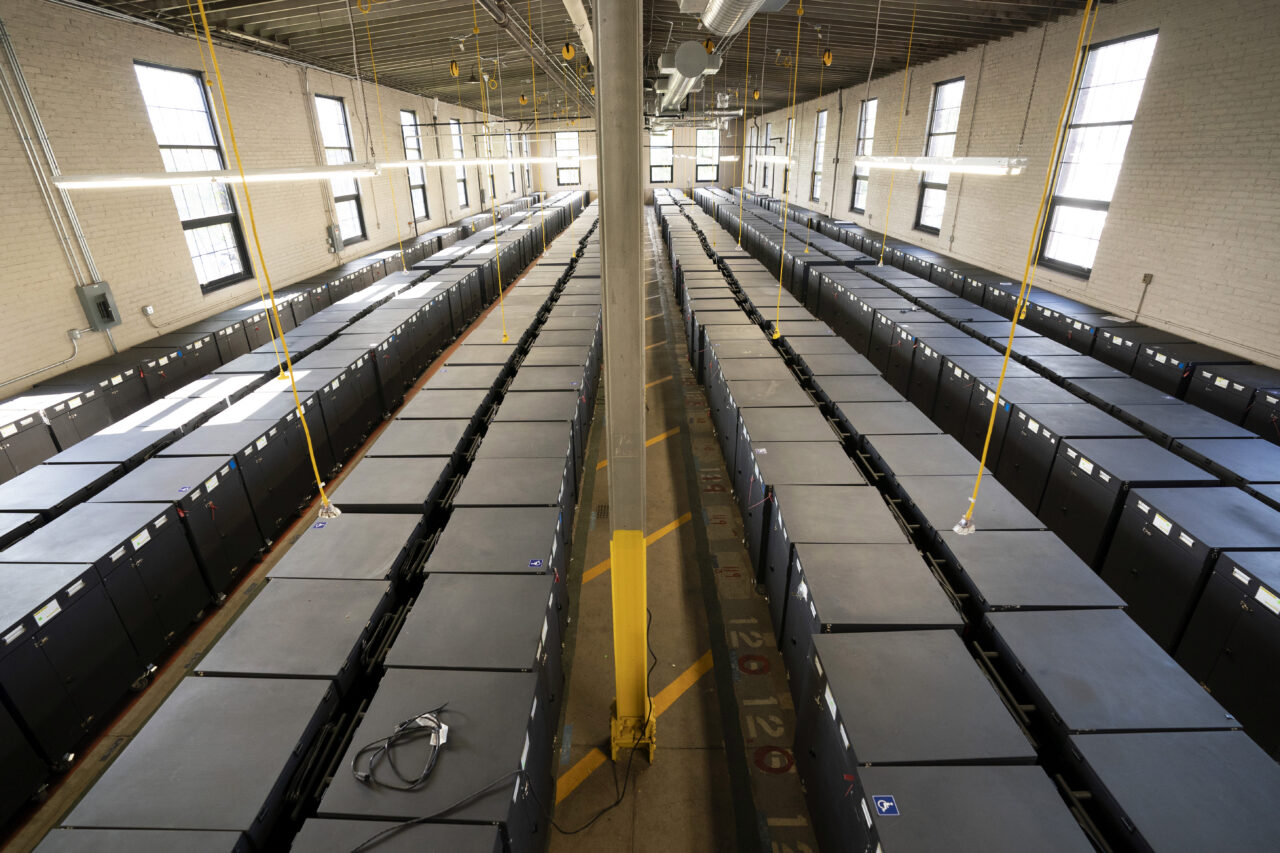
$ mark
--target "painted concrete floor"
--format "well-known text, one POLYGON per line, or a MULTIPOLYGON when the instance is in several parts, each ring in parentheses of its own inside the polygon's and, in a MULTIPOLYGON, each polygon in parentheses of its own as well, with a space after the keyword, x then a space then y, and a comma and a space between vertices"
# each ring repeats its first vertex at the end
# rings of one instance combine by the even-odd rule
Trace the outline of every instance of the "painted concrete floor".
POLYGON ((608 561, 608 466, 601 456, 604 448, 603 403, 599 402, 588 452, 570 579, 574 602, 566 652, 569 691, 565 705, 552 853, 607 850, 622 853, 761 850, 781 853, 817 850, 791 754, 795 717, 764 600, 756 593, 742 540, 742 523, 712 430, 705 396, 688 367, 686 342, 656 219, 651 208, 646 210, 646 354, 647 400, 646 508, 649 530, 647 559, 652 649, 656 662, 649 682, 657 719, 658 755, 651 766, 643 754, 624 754, 616 766, 608 760, 609 707, 614 693, 608 561), (624 782, 626 796, 606 813, 598 814, 615 801, 624 782))

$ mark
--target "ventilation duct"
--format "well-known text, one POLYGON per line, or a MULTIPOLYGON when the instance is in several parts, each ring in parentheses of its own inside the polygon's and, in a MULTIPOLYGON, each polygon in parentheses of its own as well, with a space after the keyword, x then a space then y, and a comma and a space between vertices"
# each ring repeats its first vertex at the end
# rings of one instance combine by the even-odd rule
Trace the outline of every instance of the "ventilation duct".
POLYGON ((768 13, 779 11, 787 4, 787 0, 690 0, 686 2, 682 0, 681 10, 689 13, 700 12, 700 20, 708 30, 721 37, 731 36, 741 31, 756 13, 762 11, 768 13))
POLYGON ((708 54, 703 45, 695 41, 685 41, 679 45, 674 53, 663 53, 659 59, 659 72, 668 76, 655 82, 655 90, 658 94, 658 112, 674 111, 680 106, 688 95, 701 90, 703 76, 717 72, 721 66, 720 58, 708 54))

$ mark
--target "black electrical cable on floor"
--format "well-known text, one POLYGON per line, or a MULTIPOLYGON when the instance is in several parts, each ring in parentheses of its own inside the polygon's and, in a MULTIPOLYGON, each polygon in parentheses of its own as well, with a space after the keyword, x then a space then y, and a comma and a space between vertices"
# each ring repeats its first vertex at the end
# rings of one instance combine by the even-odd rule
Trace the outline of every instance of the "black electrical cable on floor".
MULTIPOLYGON (((551 825, 563 835, 574 835, 582 832, 589 828, 598 820, 621 803, 625 797, 631 773, 631 769, 634 758, 639 749, 639 739, 637 739, 628 758, 621 789, 619 789, 615 767, 614 771, 615 799, 600 810, 585 823, 575 829, 566 829, 556 822, 551 812, 538 798, 534 787, 529 787, 534 800, 551 825)), ((649 639, 653 616, 652 611, 647 608, 646 646, 649 654, 652 659, 647 674, 651 675, 657 664, 658 660, 649 639)), ((647 731, 653 715, 653 704, 650 700, 649 707, 641 732, 647 731)))

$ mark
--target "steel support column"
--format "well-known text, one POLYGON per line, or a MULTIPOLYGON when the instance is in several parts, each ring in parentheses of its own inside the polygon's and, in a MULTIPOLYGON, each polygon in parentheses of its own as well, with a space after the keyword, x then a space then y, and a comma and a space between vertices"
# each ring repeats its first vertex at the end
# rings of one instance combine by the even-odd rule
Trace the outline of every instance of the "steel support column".
POLYGON ((647 749, 651 760, 656 740, 647 680, 647 586, 645 544, 645 506, 644 295, 642 149, 642 4, 630 0, 598 0, 595 5, 597 43, 607 45, 596 63, 598 174, 603 262, 605 412, 611 529, 611 577, 616 698, 612 711, 611 742, 613 759, 630 747, 647 749))

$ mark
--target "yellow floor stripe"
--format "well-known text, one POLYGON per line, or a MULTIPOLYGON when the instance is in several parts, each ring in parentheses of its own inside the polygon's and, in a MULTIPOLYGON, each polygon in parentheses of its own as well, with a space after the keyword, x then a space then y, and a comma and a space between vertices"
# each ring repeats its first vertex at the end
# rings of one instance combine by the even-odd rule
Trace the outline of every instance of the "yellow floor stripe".
MULTIPOLYGON (((680 432, 680 428, 676 427, 650 439, 645 442, 645 446, 650 447, 680 432)), ((609 460, 605 459, 597 463, 596 470, 603 470, 607 465, 609 460)))
MULTIPOLYGON (((708 651, 653 698, 653 709, 655 718, 659 717, 674 704, 676 700, 697 683, 701 677, 711 670, 713 664, 712 653, 708 651)), ((556 804, 560 803, 587 779, 591 774, 608 760, 606 754, 600 748, 594 748, 557 779, 556 796, 556 804)))
POLYGON ((664 338, 662 340, 646 345, 645 349, 648 350, 655 348, 664 344, 668 341, 664 338))
MULTIPOLYGON (((651 545, 660 539, 691 520, 691 513, 685 513, 674 521, 648 535, 645 540, 646 546, 651 545)), ((601 575, 610 568, 610 559, 607 558, 584 572, 583 584, 601 575)))
POLYGON ((662 378, 646 383, 645 386, 646 389, 670 380, 673 378, 673 375, 668 375, 662 378))

